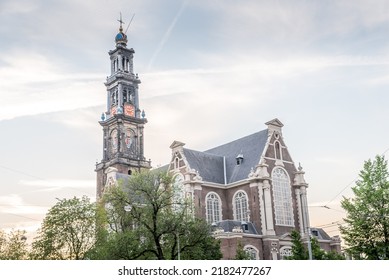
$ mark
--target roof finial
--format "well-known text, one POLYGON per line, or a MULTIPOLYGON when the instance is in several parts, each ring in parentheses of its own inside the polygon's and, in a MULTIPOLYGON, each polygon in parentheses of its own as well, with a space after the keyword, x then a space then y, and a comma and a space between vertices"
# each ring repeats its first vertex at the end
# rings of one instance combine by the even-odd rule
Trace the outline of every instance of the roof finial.
POLYGON ((120 26, 119 31, 122 32, 123 30, 122 24, 124 24, 124 22, 122 20, 122 15, 120 11, 120 19, 118 21, 120 22, 120 26))
POLYGON ((118 46, 122 46, 126 47, 127 41, 127 37, 125 33, 123 33, 123 25, 124 23, 122 19, 122 15, 120 12, 120 19, 118 20, 120 23, 119 33, 117 34, 115 38, 116 44, 118 46))

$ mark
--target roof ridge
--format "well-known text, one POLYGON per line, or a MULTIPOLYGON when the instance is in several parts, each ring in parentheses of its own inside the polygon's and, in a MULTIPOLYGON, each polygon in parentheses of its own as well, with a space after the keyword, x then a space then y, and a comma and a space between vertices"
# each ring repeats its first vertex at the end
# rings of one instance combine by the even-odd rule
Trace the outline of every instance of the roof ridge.
POLYGON ((200 153, 210 155, 217 157, 223 158, 224 157, 213 153, 210 153, 206 151, 200 151, 192 149, 184 148, 182 149, 185 150, 186 150, 200 153))
POLYGON ((208 151, 213 150, 215 149, 226 145, 230 145, 230 144, 235 142, 240 141, 243 139, 245 139, 253 136, 262 132, 262 133, 266 131, 267 133, 268 129, 267 128, 262 130, 261 130, 245 136, 239 138, 226 143, 220 145, 206 150, 203 152, 210 152, 208 151))

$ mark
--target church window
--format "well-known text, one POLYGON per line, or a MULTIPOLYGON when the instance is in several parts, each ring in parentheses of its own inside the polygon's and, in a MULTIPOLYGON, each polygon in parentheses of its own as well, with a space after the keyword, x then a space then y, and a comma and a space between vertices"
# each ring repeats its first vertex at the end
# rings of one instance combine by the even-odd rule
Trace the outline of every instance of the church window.
POLYGON ((292 256, 292 248, 289 246, 284 246, 280 249, 280 253, 281 259, 286 259, 286 257, 288 257, 292 256))
POLYGON ((175 175, 173 183, 173 210, 177 211, 181 209, 184 204, 184 197, 185 199, 184 190, 184 183, 183 185, 184 178, 182 174, 181 173, 177 173, 179 174, 175 175))
POLYGON ((276 225, 289 226, 294 226, 293 210, 292 205, 292 198, 290 182, 289 177, 285 170, 279 167, 273 169, 272 175, 273 193, 274 198, 275 218, 276 225))
POLYGON ((123 93, 123 103, 129 102, 128 101, 129 98, 128 97, 128 92, 127 88, 124 88, 123 93))
POLYGON ((126 56, 124 59, 124 71, 127 72, 128 72, 128 59, 126 56))
POLYGON ((118 104, 118 93, 117 89, 113 89, 115 90, 112 90, 111 95, 111 106, 114 106, 118 104))
POLYGON ((174 169, 179 169, 179 158, 177 157, 175 157, 174 162, 174 169))
POLYGON ((243 191, 238 191, 234 196, 233 200, 234 212, 234 219, 238 221, 248 221, 248 201, 247 194, 243 191))
POLYGON ((280 144, 278 141, 275 141, 274 145, 275 153, 275 158, 278 159, 282 160, 282 152, 280 144))
POLYGON ((207 215, 206 218, 208 223, 216 223, 220 221, 221 221, 221 200, 219 196, 215 193, 213 192, 209 192, 211 193, 208 193, 205 199, 206 203, 206 211, 207 215))
POLYGON ((258 249, 253 246, 249 245, 246 245, 243 250, 248 254, 251 260, 258 260, 259 258, 259 253, 258 249))

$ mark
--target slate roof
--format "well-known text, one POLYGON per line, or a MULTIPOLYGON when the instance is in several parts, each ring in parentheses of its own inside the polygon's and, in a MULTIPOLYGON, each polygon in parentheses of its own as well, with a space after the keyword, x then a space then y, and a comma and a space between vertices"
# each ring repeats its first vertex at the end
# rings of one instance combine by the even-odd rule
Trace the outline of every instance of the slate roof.
POLYGON ((311 230, 311 236, 315 237, 319 240, 331 240, 331 237, 321 228, 313 228, 309 229, 311 230))
POLYGON ((254 225, 250 222, 245 222, 230 220, 224 220, 219 222, 214 226, 224 229, 224 232, 233 232, 234 227, 235 228, 239 228, 242 229, 243 233, 255 234, 259 234, 254 225), (244 226, 245 224, 246 226, 246 227, 244 226))
POLYGON ((266 129, 228 143, 202 152, 197 151, 184 148, 184 154, 191 168, 197 170, 204 181, 224 184, 228 184, 242 180, 247 178, 252 168, 254 168, 258 164, 267 141, 268 134, 268 130, 266 129), (243 155, 243 160, 241 164, 237 165, 236 157, 240 154, 243 155), (224 180, 224 159, 225 157, 226 173, 226 177, 227 181, 224 180))
POLYGON ((221 156, 205 152, 201 152, 184 148, 184 154, 191 168, 199 172, 200 176, 202 177, 204 181, 217 183, 224 184, 224 180, 223 157, 221 156))

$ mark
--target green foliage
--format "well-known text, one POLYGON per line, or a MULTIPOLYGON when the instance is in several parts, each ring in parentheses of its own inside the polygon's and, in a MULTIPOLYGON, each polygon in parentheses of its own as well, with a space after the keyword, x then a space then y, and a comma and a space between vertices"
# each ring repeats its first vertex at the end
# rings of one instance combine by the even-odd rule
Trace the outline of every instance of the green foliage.
POLYGON ((179 254, 181 259, 221 259, 220 244, 212 237, 209 225, 204 221, 193 217, 192 210, 192 202, 188 199, 177 199, 178 186, 173 185, 172 177, 166 174, 152 171, 145 171, 132 175, 127 183, 116 187, 111 187, 105 193, 100 206, 100 210, 104 215, 105 219, 101 219, 98 228, 98 238, 95 248, 89 252, 88 257, 93 259, 178 259, 179 254))
MULTIPOLYGON (((309 260, 309 254, 307 249, 304 245, 299 232, 294 230, 291 234, 292 240, 292 255, 285 259, 292 260, 309 260)), ((328 252, 321 249, 318 240, 315 238, 311 238, 311 242, 312 258, 315 260, 343 260, 344 258, 343 256, 334 251, 330 251, 328 252)))
POLYGON ((293 260, 306 260, 310 257, 308 257, 308 252, 303 243, 301 239, 301 235, 300 234, 298 231, 293 230, 291 233, 292 241, 292 254, 291 256, 286 258, 286 259, 293 260))
POLYGON ((89 198, 85 196, 81 198, 64 199, 60 200, 48 211, 36 238, 32 244, 32 249, 31 258, 36 259, 52 260, 83 259, 86 252, 91 249, 95 242, 95 235, 96 209, 95 204, 90 202, 89 198))
POLYGON ((347 215, 345 219, 346 225, 340 228, 343 237, 347 247, 346 252, 351 255, 354 259, 367 259, 371 260, 380 259, 389 259, 389 182, 388 180, 389 176, 387 162, 383 156, 376 156, 374 161, 369 160, 364 163, 363 170, 360 171, 359 178, 355 185, 352 189, 354 194, 354 198, 343 198, 341 204, 347 215))
POLYGON ((0 230, 0 260, 21 260, 28 259, 28 247, 26 243, 25 231, 17 230, 12 231, 8 234, 0 230))
POLYGON ((251 260, 251 257, 249 253, 243 249, 243 246, 241 242, 239 240, 238 242, 236 252, 236 254, 234 259, 237 260, 251 260))

